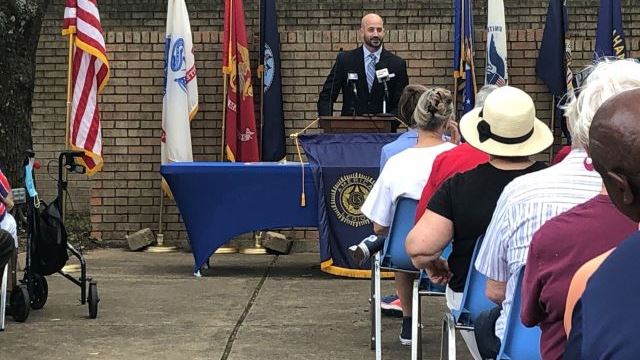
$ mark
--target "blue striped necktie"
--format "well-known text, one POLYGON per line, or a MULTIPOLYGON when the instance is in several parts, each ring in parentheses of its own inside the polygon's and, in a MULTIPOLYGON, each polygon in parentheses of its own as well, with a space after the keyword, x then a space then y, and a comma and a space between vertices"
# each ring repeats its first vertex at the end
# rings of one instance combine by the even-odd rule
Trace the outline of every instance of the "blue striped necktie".
POLYGON ((376 55, 372 53, 368 55, 369 61, 366 68, 366 74, 369 92, 371 92, 375 75, 375 73, 376 55))

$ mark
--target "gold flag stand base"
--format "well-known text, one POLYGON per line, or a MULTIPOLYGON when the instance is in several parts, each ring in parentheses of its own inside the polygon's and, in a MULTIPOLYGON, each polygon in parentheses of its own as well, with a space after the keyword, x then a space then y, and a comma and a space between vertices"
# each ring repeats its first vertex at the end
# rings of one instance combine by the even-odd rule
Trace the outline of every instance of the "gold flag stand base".
POLYGON ((239 250, 239 253, 243 254, 254 255, 262 255, 267 254, 267 250, 261 246, 256 246, 258 247, 253 247, 243 248, 239 250))
POLYGON ((238 248, 234 246, 228 245, 226 245, 219 248, 215 251, 215 254, 233 254, 238 252, 238 248))
POLYGON ((157 234, 156 236, 157 246, 150 246, 145 249, 145 252, 154 253, 164 253, 175 252, 177 251, 177 247, 164 245, 164 238, 163 234, 157 234))
POLYGON ((243 248, 239 250, 239 253, 243 254, 252 255, 263 255, 267 254, 267 250, 263 247, 261 245, 260 241, 262 233, 261 232, 259 233, 254 233, 254 245, 253 247, 249 247, 243 248))
POLYGON ((60 270, 65 273, 80 272, 81 271, 81 267, 80 264, 74 263, 70 264, 67 264, 60 270))
POLYGON ((145 251, 145 252, 154 253, 164 253, 175 252, 177 251, 177 247, 173 246, 149 246, 145 251))

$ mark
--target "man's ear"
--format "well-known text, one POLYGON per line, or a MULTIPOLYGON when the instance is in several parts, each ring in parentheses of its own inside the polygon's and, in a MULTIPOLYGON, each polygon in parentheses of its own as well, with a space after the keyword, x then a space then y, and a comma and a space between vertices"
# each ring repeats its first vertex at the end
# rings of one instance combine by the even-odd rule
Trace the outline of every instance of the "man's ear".
POLYGON ((627 205, 631 205, 634 200, 634 195, 628 180, 626 176, 621 174, 616 173, 611 171, 607 171, 607 174, 610 178, 613 186, 619 193, 624 204, 627 205))

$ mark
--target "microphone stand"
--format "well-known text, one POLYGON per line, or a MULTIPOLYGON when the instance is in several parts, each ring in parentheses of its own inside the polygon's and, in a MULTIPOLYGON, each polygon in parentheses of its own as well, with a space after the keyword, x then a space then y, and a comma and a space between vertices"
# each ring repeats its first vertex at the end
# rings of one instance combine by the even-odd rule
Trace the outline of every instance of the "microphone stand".
POLYGON ((388 79, 384 79, 382 80, 384 89, 383 106, 383 114, 387 114, 386 107, 389 96, 389 91, 387 81, 388 83, 388 79))
POLYGON ((353 110, 352 114, 355 118, 356 114, 356 103, 358 95, 357 92, 356 82, 352 81, 351 80, 352 88, 354 96, 352 100, 352 110, 353 110))

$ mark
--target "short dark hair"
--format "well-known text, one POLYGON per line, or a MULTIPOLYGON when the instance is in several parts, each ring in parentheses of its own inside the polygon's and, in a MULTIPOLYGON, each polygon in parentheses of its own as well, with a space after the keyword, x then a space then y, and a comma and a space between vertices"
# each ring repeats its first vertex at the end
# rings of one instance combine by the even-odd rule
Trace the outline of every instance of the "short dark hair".
POLYGON ((413 114, 416 107, 419 99, 422 94, 428 90, 425 86, 417 84, 408 84, 403 90, 399 99, 398 106, 398 115, 399 119, 405 123, 408 127, 412 128, 416 126, 416 123, 413 114))

